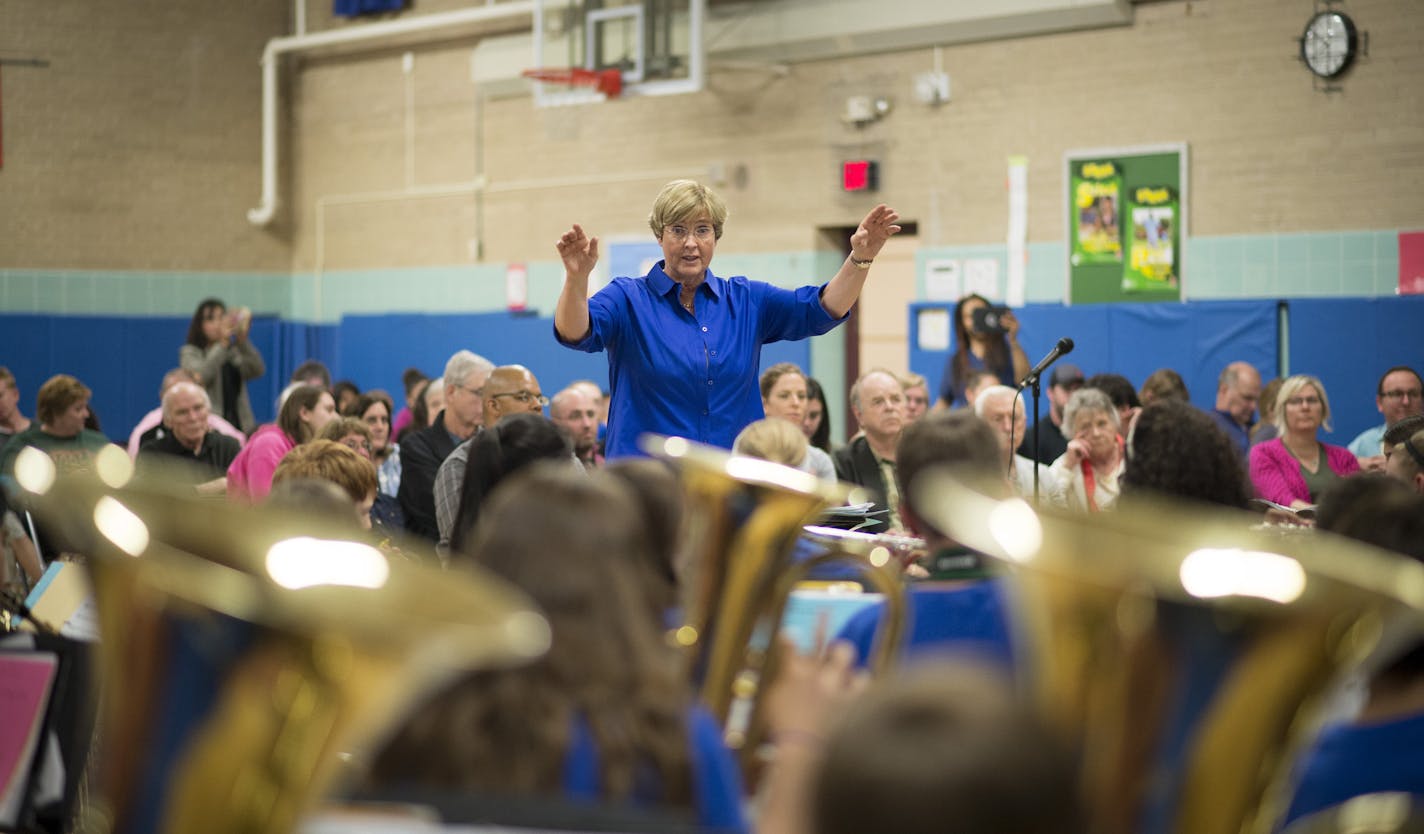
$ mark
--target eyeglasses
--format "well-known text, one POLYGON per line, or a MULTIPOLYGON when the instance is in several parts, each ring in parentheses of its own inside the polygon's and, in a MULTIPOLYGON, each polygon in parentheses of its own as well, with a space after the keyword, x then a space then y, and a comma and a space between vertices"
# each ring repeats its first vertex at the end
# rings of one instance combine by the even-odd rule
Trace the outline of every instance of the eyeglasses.
POLYGON ((690 229, 680 225, 665 226, 664 232, 675 242, 684 242, 690 235, 701 241, 711 240, 715 235, 714 226, 702 224, 690 229))
POLYGON ((544 396, 526 391, 520 391, 516 392, 511 392, 494 394, 490 395, 490 399, 496 399, 500 397, 512 397, 525 404, 537 403, 541 407, 546 407, 549 403, 549 399, 544 396))
POLYGON ((1424 393, 1421 389, 1398 389, 1384 392, 1380 395, 1385 399, 1394 400, 1399 400, 1410 399, 1416 401, 1420 401, 1424 393))
POLYGON ((1285 401, 1286 405, 1295 407, 1308 406, 1313 407, 1321 404, 1321 400, 1316 397, 1294 397, 1285 401))
POLYGON ((483 387, 479 388, 472 388, 461 385, 448 386, 460 390, 461 390, 476 396, 483 396, 483 387))

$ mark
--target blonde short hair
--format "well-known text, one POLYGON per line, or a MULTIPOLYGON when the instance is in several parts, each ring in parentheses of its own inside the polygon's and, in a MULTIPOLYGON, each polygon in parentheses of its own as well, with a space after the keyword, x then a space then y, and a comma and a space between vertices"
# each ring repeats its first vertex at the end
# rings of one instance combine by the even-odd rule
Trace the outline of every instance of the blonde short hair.
POLYGON ((1275 400, 1275 411, 1273 415, 1273 420, 1276 426, 1284 431, 1285 409, 1285 403, 1299 393, 1307 384, 1314 387, 1321 401, 1322 409, 1321 427, 1326 431, 1332 431, 1332 425, 1330 419, 1330 406, 1323 384, 1316 376, 1300 374, 1286 378, 1280 387, 1275 400))
POLYGON ((660 239, 664 230, 668 225, 690 221, 704 213, 710 220, 717 240, 722 236, 724 224, 729 214, 727 207, 720 197, 709 188, 693 180, 675 180, 665 185, 655 200, 649 216, 649 224, 655 236, 660 239))
POLYGON ((733 453, 759 458, 783 465, 800 468, 806 460, 809 444, 799 427, 789 421, 776 418, 765 418, 749 425, 738 434, 733 445, 733 453))

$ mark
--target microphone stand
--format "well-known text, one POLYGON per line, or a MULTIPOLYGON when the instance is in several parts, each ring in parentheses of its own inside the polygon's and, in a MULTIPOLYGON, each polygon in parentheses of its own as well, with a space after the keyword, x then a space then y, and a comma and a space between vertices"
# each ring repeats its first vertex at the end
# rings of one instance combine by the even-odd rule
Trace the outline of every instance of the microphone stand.
POLYGON ((1025 387, 1031 387, 1032 403, 1032 409, 1035 416, 1032 433, 1032 445, 1033 503, 1036 509, 1040 504, 1039 461, 1040 399, 1040 374, 1030 374, 1019 385, 1020 392, 1025 387))

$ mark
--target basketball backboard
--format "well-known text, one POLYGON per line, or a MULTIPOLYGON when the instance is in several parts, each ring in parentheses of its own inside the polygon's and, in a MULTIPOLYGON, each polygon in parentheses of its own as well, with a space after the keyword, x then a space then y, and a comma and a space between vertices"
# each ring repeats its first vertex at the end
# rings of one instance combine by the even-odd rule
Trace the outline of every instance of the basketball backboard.
MULTIPOLYGON (((690 93, 702 89, 705 69, 703 30, 705 0, 537 0, 534 17, 533 70, 578 68, 592 71, 618 69, 622 74, 624 96, 690 93)), ((607 95, 590 86, 534 82, 535 103, 546 106, 604 100, 607 95)))

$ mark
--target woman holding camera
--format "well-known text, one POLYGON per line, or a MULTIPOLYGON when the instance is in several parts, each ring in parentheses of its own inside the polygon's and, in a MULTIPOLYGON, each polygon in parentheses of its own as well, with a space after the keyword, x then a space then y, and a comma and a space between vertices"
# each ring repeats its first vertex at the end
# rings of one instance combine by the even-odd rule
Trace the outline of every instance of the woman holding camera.
POLYGON ((244 308, 229 313, 221 299, 209 298, 199 304, 191 320, 186 342, 180 349, 180 366, 198 376, 211 401, 211 412, 221 416, 249 435, 257 426, 246 390, 246 381, 261 377, 265 372, 265 362, 248 338, 251 320, 251 312, 244 308))
POLYGON ((970 294, 961 299, 954 311, 955 349, 948 362, 942 377, 936 409, 966 407, 965 393, 971 374, 976 371, 987 371, 995 374, 1004 385, 1015 387, 1018 379, 1026 376, 1031 365, 1017 338, 1019 325, 1013 313, 1006 308, 992 308, 988 300, 977 294, 970 294))

